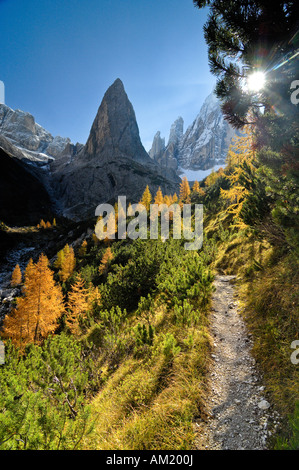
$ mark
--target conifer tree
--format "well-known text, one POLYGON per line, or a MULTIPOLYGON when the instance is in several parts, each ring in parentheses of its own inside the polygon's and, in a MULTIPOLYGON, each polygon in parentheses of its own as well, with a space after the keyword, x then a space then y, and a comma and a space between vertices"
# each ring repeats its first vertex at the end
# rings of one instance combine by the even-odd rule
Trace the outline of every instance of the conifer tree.
POLYGON ((177 203, 178 202, 178 198, 176 193, 175 192, 172 198, 172 202, 174 203, 177 203))
POLYGON ((14 269, 12 275, 11 282, 11 286, 14 287, 20 285, 22 282, 22 275, 21 270, 19 264, 17 264, 14 269))
POLYGON ((160 187, 159 187, 156 194, 154 201, 154 203, 159 205, 162 204, 163 204, 163 194, 160 187))
POLYGON ((150 210, 150 205, 152 200, 152 196, 149 189, 149 186, 147 185, 145 190, 142 196, 141 200, 141 204, 143 204, 148 212, 149 208, 150 210))
POLYGON ((62 265, 64 259, 65 253, 64 255, 64 251, 63 249, 61 250, 57 253, 56 261, 55 259, 54 263, 54 267, 60 269, 62 265))
POLYGON ((193 185, 192 190, 192 191, 200 195, 200 196, 204 196, 205 195, 205 191, 200 186, 198 181, 196 179, 193 185))
POLYGON ((99 267, 99 273, 102 274, 106 274, 108 270, 110 262, 114 257, 110 247, 108 247, 105 252, 102 258, 101 263, 99 267))
POLYGON ((75 268, 76 262, 74 251, 72 247, 67 244, 66 244, 62 251, 62 254, 60 255, 61 259, 60 270, 58 274, 61 281, 64 282, 71 276, 75 268))
POLYGON ((33 269, 34 271, 34 266, 35 266, 32 258, 30 258, 29 262, 28 262, 26 267, 25 270, 24 274, 25 280, 28 276, 32 275, 33 269))
POLYGON ((184 202, 188 202, 191 190, 190 192, 190 187, 186 176, 184 176, 180 185, 180 200, 184 202))
POLYGON ((80 274, 76 277, 76 282, 72 286, 70 291, 68 295, 67 310, 66 317, 66 324, 67 326, 73 334, 78 335, 80 332, 80 320, 84 319, 90 307, 89 296, 89 290, 85 287, 84 282, 80 274))
POLYGON ((246 185, 247 173, 249 168, 253 174, 256 170, 254 165, 256 157, 253 147, 253 141, 250 126, 245 126, 243 133, 235 138, 233 143, 230 147, 228 152, 227 159, 226 178, 230 183, 229 189, 225 190, 221 188, 221 197, 229 201, 229 205, 227 211, 233 215, 234 223, 241 228, 245 228, 246 224, 241 220, 240 215, 245 201, 249 193, 250 182, 246 185))
POLYGON ((53 276, 53 272, 50 270, 48 258, 43 254, 41 254, 36 264, 31 261, 25 272, 24 289, 24 296, 17 299, 17 306, 10 314, 5 317, 3 331, 3 337, 11 339, 14 344, 22 349, 27 343, 39 343, 57 328, 57 321, 64 311, 64 306, 62 292, 60 286, 55 283, 53 276))
POLYGON ((171 196, 167 195, 165 195, 163 201, 163 203, 167 205, 167 206, 171 205, 172 199, 171 201, 171 196))
POLYGON ((196 179, 193 185, 192 190, 192 191, 197 192, 199 192, 200 188, 199 184, 197 180, 196 179))
POLYGON ((42 229, 46 229, 46 227, 47 229, 46 224, 45 222, 42 218, 40 222, 40 226, 42 229))

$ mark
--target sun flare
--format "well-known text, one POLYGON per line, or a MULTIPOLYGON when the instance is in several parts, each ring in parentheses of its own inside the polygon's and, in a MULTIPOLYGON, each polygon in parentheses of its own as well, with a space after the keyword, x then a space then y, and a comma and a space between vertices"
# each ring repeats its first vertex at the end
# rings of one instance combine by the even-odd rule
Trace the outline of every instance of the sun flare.
POLYGON ((266 79, 265 73, 264 73, 260 71, 259 72, 255 72, 250 75, 249 76, 247 80, 247 86, 248 90, 257 92, 258 91, 259 91, 264 87, 266 79))

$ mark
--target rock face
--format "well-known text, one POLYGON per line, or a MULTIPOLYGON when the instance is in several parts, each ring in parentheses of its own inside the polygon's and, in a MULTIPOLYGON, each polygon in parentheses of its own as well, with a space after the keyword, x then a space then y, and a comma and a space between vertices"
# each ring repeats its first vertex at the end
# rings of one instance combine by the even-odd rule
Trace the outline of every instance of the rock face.
POLYGON ((151 149, 149 153, 150 157, 159 164, 162 168, 166 169, 170 169, 173 171, 177 171, 178 167, 178 163, 180 147, 180 144, 183 137, 183 130, 184 122, 180 116, 171 126, 169 138, 167 146, 165 146, 165 139, 161 137, 159 130, 155 136, 151 149))
POLYGON ((24 153, 24 157, 34 162, 46 162, 53 158, 57 157, 64 149, 69 142, 70 144, 70 139, 58 136, 54 137, 46 130, 41 126, 35 122, 35 118, 30 113, 19 110, 13 110, 4 104, 0 104, 0 134, 24 153))
POLYGON ((157 146, 156 135, 150 153, 151 158, 157 161, 162 165, 170 165, 173 169, 175 166, 173 160, 177 161, 177 168, 196 170, 206 170, 212 168, 213 166, 225 163, 227 151, 232 138, 235 134, 234 130, 224 119, 219 102, 213 93, 208 96, 203 104, 197 117, 184 133, 183 130, 184 123, 181 117, 176 120, 171 127, 168 144, 163 150, 159 149, 159 153, 156 152, 157 146))
POLYGON ((132 201, 138 202, 147 184, 153 193, 160 186, 164 193, 172 193, 178 190, 180 180, 175 171, 170 168, 163 168, 151 159, 141 143, 135 115, 132 105, 128 99, 121 80, 117 79, 106 92, 93 123, 85 146, 75 148, 71 146, 67 147, 61 156, 51 163, 51 170, 54 181, 54 190, 62 202, 64 209, 64 215, 75 219, 84 217, 93 216, 97 205, 104 202, 111 202, 119 196, 125 196, 132 201))
POLYGON ((165 138, 161 138, 161 134, 159 130, 155 135, 154 138, 152 146, 149 152, 149 156, 153 159, 157 159, 161 158, 165 150, 165 138))

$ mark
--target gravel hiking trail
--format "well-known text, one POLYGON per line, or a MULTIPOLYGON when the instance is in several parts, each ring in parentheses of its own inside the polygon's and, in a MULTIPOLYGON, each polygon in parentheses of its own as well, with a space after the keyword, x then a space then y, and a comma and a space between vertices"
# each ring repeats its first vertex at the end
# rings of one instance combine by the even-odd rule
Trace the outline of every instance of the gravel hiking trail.
POLYGON ((269 439, 280 423, 279 415, 265 397, 261 377, 257 370, 255 361, 251 354, 252 340, 241 315, 235 285, 235 276, 217 275, 214 282, 215 289, 212 300, 212 308, 210 324, 210 332, 214 341, 211 364, 208 376, 208 386, 209 390, 207 406, 208 415, 205 421, 199 420, 195 422, 197 450, 266 450, 269 439))

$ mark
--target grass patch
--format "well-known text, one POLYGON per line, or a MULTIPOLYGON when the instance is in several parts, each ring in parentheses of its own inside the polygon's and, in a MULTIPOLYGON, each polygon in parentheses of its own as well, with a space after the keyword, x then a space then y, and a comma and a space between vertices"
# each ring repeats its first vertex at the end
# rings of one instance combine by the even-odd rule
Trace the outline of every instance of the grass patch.
POLYGON ((151 353, 147 358, 140 359, 131 357, 121 363, 116 371, 110 375, 102 389, 91 403, 91 416, 97 416, 93 432, 84 441, 83 448, 90 449, 113 450, 125 450, 192 449, 195 437, 193 426, 194 417, 205 413, 205 377, 208 364, 206 358, 210 348, 211 341, 205 325, 187 327, 183 329, 173 325, 168 317, 161 330, 157 332, 151 353))

